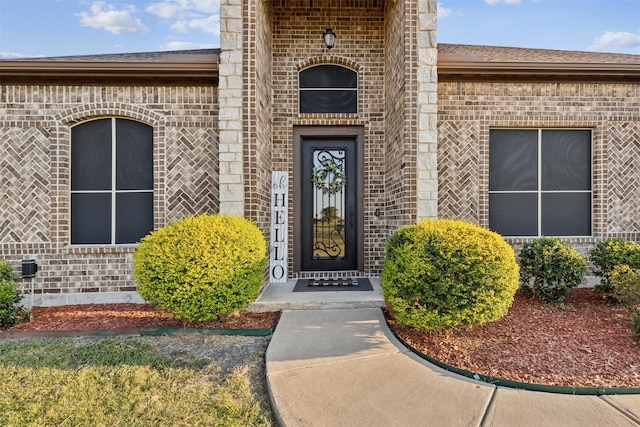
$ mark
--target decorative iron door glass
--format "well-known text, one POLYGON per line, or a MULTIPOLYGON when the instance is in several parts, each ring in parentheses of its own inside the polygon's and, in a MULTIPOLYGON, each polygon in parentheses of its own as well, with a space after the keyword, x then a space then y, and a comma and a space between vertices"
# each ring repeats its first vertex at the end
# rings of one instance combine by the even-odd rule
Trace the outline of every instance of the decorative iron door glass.
POLYGON ((307 270, 349 270, 357 268, 356 221, 356 182, 355 139, 316 140, 304 138, 302 142, 302 213, 302 269, 307 270))

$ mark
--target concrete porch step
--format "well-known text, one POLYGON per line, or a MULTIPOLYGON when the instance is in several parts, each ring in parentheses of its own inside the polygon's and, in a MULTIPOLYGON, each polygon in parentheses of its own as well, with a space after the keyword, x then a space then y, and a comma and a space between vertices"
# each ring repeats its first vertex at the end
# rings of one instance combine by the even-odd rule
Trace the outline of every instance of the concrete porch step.
POLYGON ((247 310, 252 312, 267 311, 316 309, 345 309, 368 308, 379 308, 385 306, 379 278, 369 278, 374 291, 344 291, 302 292, 292 292, 297 280, 293 279, 283 284, 269 283, 255 302, 249 306, 247 310))

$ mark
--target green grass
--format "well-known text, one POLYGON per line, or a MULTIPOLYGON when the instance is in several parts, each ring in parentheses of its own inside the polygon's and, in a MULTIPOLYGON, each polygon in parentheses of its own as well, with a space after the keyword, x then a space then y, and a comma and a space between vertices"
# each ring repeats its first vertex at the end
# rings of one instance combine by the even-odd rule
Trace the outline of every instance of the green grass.
POLYGON ((176 361, 164 356, 156 356, 154 345, 133 339, 84 340, 67 339, 0 344, 0 426, 238 426, 270 426, 269 415, 253 393, 248 366, 238 367, 226 376, 220 375, 220 370, 210 361, 198 359, 176 361))

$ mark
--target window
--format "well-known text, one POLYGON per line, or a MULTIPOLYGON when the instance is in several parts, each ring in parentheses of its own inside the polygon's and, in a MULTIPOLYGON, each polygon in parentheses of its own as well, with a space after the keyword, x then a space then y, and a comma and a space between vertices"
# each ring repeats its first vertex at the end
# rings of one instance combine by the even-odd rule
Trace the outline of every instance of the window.
POLYGON ((489 225, 492 230, 506 236, 591 236, 591 213, 592 188, 591 183, 591 130, 516 130, 496 129, 490 131, 489 164, 489 225))
POLYGON ((357 73, 344 67, 333 65, 319 65, 299 72, 299 113, 357 113, 357 73))
POLYGON ((127 244, 136 243, 153 228, 153 131, 151 127, 142 123, 130 120, 110 118, 91 121, 73 127, 71 131, 71 244, 127 244))

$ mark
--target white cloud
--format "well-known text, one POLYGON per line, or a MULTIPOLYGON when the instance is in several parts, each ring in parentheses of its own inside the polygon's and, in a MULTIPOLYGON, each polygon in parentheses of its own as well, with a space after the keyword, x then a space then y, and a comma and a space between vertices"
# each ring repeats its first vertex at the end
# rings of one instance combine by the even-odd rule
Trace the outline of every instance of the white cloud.
POLYGON ((179 32, 187 32, 190 30, 195 29, 200 30, 205 33, 212 34, 219 34, 220 24, 219 15, 212 15, 207 17, 199 19, 183 20, 178 21, 173 24, 171 28, 179 32))
POLYGON ((186 33, 193 30, 197 30, 207 34, 219 35, 220 26, 220 0, 163 0, 165 1, 150 4, 146 9, 146 11, 168 21, 172 21, 171 30, 181 33, 186 33))
POLYGON ((81 25, 99 29, 103 29, 115 34, 120 34, 125 32, 140 33, 148 32, 148 28, 143 24, 139 18, 134 17, 135 10, 135 6, 126 6, 120 10, 116 10, 114 6, 110 5, 103 1, 94 1, 90 8, 90 12, 83 12, 79 14, 81 25))
POLYGON ((631 48, 640 46, 640 34, 635 34, 627 32, 606 32, 601 36, 596 38, 591 46, 589 46, 588 50, 593 51, 610 51, 631 48))
POLYGON ((437 17, 440 18, 448 17, 454 13, 453 9, 446 8, 442 3, 438 2, 437 5, 437 17))
MULTIPOLYGON (((30 58, 34 56, 29 56, 24 54, 11 52, 0 52, 0 59, 15 59, 30 58)), ((40 58, 43 55, 39 55, 40 58)))
POLYGON ((521 3, 521 0, 485 0, 485 4, 486 3, 489 5, 508 4, 517 5, 521 3))
POLYGON ((157 3, 151 3, 145 10, 164 19, 173 20, 200 19, 207 15, 219 15, 220 7, 220 0, 167 0, 157 3))
POLYGON ((165 2, 161 3, 154 3, 149 6, 145 9, 148 12, 160 17, 164 19, 169 19, 179 14, 180 8, 178 4, 173 2, 165 2))

